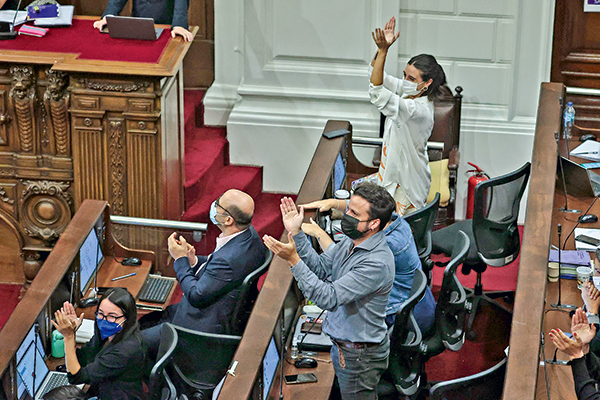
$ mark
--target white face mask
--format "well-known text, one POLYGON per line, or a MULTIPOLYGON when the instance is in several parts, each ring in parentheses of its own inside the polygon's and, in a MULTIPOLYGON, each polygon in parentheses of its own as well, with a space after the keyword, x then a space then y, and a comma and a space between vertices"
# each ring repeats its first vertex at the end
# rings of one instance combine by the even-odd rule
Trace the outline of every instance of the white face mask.
POLYGON ((408 96, 418 96, 423 90, 427 86, 422 86, 424 87, 419 90, 417 89, 418 85, 417 83, 409 81, 405 79, 403 79, 402 84, 402 89, 404 94, 408 96))

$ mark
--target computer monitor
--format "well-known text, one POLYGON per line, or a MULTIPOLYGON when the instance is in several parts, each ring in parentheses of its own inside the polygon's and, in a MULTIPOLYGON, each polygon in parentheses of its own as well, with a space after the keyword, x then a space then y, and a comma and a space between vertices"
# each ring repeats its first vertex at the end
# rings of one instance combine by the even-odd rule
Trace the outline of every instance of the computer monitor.
POLYGON ((280 360, 279 353, 274 337, 271 337, 270 342, 262 362, 263 376, 263 395, 262 399, 267 399, 273 383, 278 364, 280 360))
POLYGON ((343 158, 342 158, 341 154, 338 154, 334 167, 334 192, 340 189, 342 189, 346 175, 346 170, 343 158))
POLYGON ((79 251, 80 269, 80 285, 81 293, 83 296, 91 284, 97 270, 101 264, 104 258, 102 250, 95 227, 93 227, 87 236, 79 251))
POLYGON ((16 353, 17 371, 17 399, 32 398, 45 377, 47 368, 43 358, 45 353, 40 336, 36 331, 37 324, 34 324, 22 342, 16 353))

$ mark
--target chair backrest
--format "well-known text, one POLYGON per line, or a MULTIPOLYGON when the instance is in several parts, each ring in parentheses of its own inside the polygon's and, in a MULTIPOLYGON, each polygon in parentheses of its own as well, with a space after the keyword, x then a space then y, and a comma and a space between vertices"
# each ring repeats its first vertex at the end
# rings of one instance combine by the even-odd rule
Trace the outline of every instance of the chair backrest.
POLYGON ((463 231, 459 231, 452 252, 451 259, 444 272, 443 279, 436 307, 435 321, 436 325, 436 334, 439 335, 444 347, 453 351, 458 351, 464 343, 466 308, 467 294, 456 274, 458 266, 462 264, 468 253, 470 246, 470 239, 463 231))
POLYGON ((164 399, 175 400, 177 395, 176 390, 170 378, 166 372, 165 367, 170 364, 174 352, 178 341, 177 332, 171 324, 163 324, 161 330, 161 338, 157 356, 157 360, 150 373, 149 382, 149 393, 152 400, 164 399))
POLYGON ((258 289, 257 287, 258 279, 265 273, 269 266, 273 257, 273 253, 267 249, 264 262, 255 270, 246 276, 241 286, 236 304, 232 314, 229 326, 230 328, 228 334, 236 335, 240 335, 243 333, 254 303, 258 295, 258 289))
POLYGON ((451 151, 459 145, 460 133, 460 122, 461 116, 462 94, 463 88, 458 85, 455 89, 456 93, 454 96, 450 90, 434 102, 434 126, 429 141, 440 142, 444 142, 444 148, 440 155, 436 154, 436 150, 429 150, 429 155, 430 161, 438 160, 443 158, 447 159, 451 151))
POLYGON ((431 387, 429 394, 429 400, 470 400, 474 399, 497 400, 501 400, 506 370, 506 366, 507 358, 504 359, 491 368, 477 374, 453 380, 438 383, 431 387))
POLYGON ((439 193, 437 193, 433 201, 421 209, 403 217, 410 224, 422 265, 427 275, 433 267, 433 262, 431 262, 430 257, 432 249, 432 230, 437 217, 440 197, 439 193))
POLYGON ((414 276, 413 283, 409 296, 397 312, 391 338, 391 343, 389 363, 389 371, 392 377, 393 382, 399 392, 408 396, 416 393, 420 385, 420 368, 421 362, 419 358, 419 347, 422 341, 422 334, 413 315, 414 306, 424 297, 427 286, 427 280, 425 274, 422 270, 417 269, 414 276))
POLYGON ((199 332, 172 325, 177 333, 177 345, 172 354, 172 363, 174 372, 178 379, 172 379, 177 382, 182 381, 189 387, 189 391, 200 390, 212 390, 224 376, 232 360, 242 337, 237 336, 199 332))
POLYGON ((517 223, 521 199, 527 184, 530 172, 531 165, 528 161, 524 166, 511 173, 481 182, 476 186, 474 196, 473 227, 473 233, 480 258, 489 266, 505 266, 514 260, 520 251, 520 241, 517 223))

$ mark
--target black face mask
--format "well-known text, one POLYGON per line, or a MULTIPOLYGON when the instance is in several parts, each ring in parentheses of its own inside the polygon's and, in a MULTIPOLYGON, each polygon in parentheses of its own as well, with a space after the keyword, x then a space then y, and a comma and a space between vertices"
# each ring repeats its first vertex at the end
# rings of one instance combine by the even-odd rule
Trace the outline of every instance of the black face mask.
POLYGON ((361 221, 356 218, 351 216, 347 214, 344 214, 341 222, 341 226, 342 232, 350 238, 354 240, 359 239, 365 236, 365 234, 370 230, 363 231, 358 230, 358 224, 361 222, 368 222, 372 220, 361 221))

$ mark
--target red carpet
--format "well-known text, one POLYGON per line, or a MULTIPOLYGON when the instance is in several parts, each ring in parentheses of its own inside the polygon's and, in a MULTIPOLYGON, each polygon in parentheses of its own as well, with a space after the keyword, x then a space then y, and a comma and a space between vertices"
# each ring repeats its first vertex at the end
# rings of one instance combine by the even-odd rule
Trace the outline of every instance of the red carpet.
POLYGON ((0 307, 0 331, 9 318, 12 312, 17 305, 19 301, 19 297, 21 285, 5 284, 0 284, 0 303, 3 307, 0 307))

